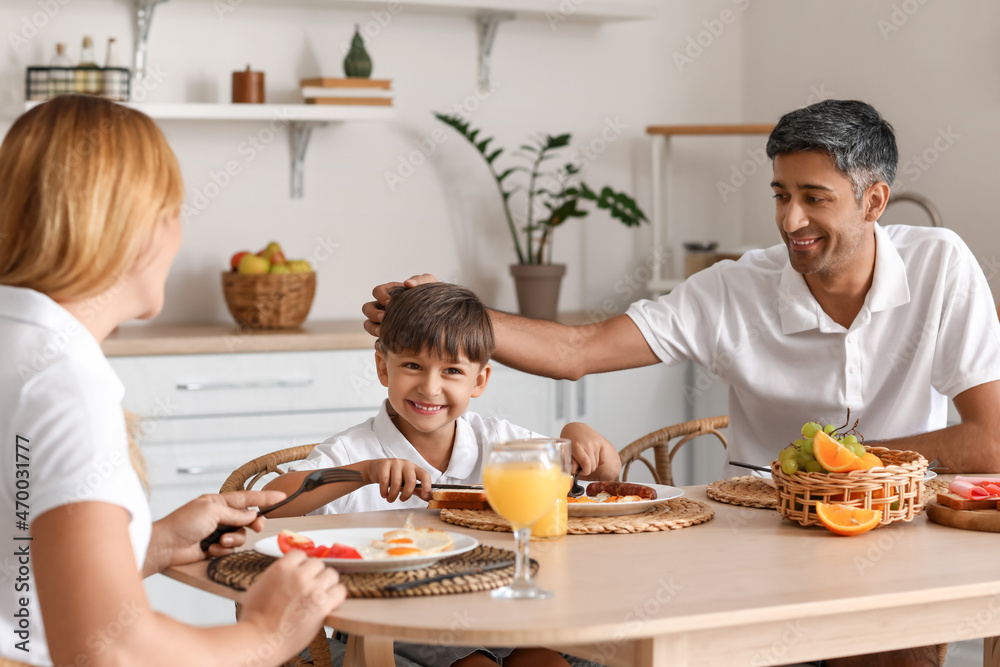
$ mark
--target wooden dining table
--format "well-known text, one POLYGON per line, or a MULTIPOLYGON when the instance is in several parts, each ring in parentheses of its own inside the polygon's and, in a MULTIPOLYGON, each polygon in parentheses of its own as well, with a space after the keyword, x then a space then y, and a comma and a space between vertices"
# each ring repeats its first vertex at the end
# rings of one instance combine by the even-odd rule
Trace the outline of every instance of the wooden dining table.
MULTIPOLYGON (((805 528, 781 518, 776 511, 723 504, 708 499, 703 486, 684 488, 686 496, 708 503, 716 513, 710 522, 675 530, 629 534, 571 535, 556 541, 531 544, 531 556, 540 563, 536 582, 555 593, 550 600, 494 600, 486 592, 404 598, 348 599, 327 618, 327 625, 350 635, 345 666, 392 666, 392 640, 436 644, 484 646, 546 646, 613 667, 778 665, 985 637, 983 666, 1000 666, 1000 535, 938 526, 921 514, 910 523, 895 523, 858 536, 840 537, 820 527, 805 528)), ((443 523, 435 510, 393 511, 270 520, 260 538, 282 530, 366 527, 399 527, 410 514, 415 524, 468 534, 485 544, 513 549, 512 534, 474 530, 443 523)), ((166 575, 185 583, 238 601, 243 594, 209 580, 206 561, 168 569, 166 575)))

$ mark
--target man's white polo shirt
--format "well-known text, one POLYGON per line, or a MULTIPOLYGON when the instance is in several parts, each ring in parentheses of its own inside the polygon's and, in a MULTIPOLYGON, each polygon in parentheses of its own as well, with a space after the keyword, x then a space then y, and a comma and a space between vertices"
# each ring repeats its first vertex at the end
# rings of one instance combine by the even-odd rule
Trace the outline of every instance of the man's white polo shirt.
MULTIPOLYGON (((310 470, 342 466, 366 460, 393 458, 411 461, 428 472, 433 483, 462 484, 482 484, 482 455, 487 444, 515 439, 541 437, 529 430, 509 423, 505 420, 485 417, 473 412, 467 412, 456 420, 456 432, 452 454, 447 470, 441 472, 426 461, 395 426, 390 417, 388 399, 375 417, 330 438, 315 447, 306 460, 293 466, 289 470, 310 470)), ((363 487, 316 510, 310 514, 331 514, 392 509, 427 507, 427 502, 415 495, 404 502, 397 500, 391 504, 382 498, 377 483, 363 487)))
POLYGON ((1000 379, 1000 323, 988 283, 974 256, 959 236, 950 230, 896 225, 884 227, 875 224, 876 256, 874 280, 861 310, 848 330, 836 323, 821 309, 802 276, 791 267, 784 244, 747 253, 737 262, 723 261, 697 274, 665 297, 633 303, 628 312, 659 359, 671 365, 689 358, 704 367, 693 386, 685 386, 683 400, 694 401, 717 376, 730 384, 730 459, 766 465, 798 435, 803 423, 813 420, 842 426, 850 409, 851 420, 860 419, 858 430, 869 440, 895 438, 945 427, 948 401, 968 388, 1000 379))

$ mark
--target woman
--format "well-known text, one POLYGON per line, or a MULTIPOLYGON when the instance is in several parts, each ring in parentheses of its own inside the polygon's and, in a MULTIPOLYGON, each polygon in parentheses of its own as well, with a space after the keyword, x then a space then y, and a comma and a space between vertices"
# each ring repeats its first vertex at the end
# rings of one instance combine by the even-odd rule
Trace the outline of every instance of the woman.
MULTIPOLYGON (((295 553, 279 560, 248 590, 242 615, 235 625, 211 628, 191 627, 150 610, 141 578, 171 566, 204 559, 198 543, 221 523, 262 529, 263 523, 249 507, 271 505, 285 496, 276 492, 246 492, 201 497, 152 525, 145 493, 130 459, 121 400, 125 391, 101 351, 100 344, 117 325, 129 320, 151 318, 161 310, 167 273, 181 242, 182 183, 176 159, 156 125, 146 115, 98 98, 66 95, 30 110, 14 123, 0 147, 0 406, 0 448, 4 462, 0 476, 3 552, 15 555, 0 563, 0 578, 6 579, 0 598, 0 655, 23 663, 69 665, 216 665, 279 664, 303 648, 346 594, 333 570, 295 553)), ((212 557, 228 553, 246 539, 242 530, 228 534, 208 551, 212 557)))

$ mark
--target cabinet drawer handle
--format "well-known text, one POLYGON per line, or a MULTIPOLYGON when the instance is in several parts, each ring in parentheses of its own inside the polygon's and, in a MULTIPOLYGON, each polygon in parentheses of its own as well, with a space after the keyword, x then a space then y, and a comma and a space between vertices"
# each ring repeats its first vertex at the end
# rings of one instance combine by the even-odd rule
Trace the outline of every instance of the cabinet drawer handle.
POLYGON ((222 382, 197 382, 177 383, 176 388, 182 391, 193 391, 247 389, 291 388, 312 386, 313 381, 310 377, 306 379, 294 379, 266 381, 222 382))
POLYGON ((234 469, 233 467, 225 466, 193 466, 177 467, 176 470, 178 474, 185 475, 202 475, 226 473, 231 473, 234 469))

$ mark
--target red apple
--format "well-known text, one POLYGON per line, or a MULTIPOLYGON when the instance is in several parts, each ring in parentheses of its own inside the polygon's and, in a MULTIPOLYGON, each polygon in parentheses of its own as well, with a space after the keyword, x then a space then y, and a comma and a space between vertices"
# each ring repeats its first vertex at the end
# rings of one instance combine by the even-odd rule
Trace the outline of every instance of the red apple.
POLYGON ((272 252, 269 259, 272 265, 283 265, 287 263, 284 255, 282 251, 279 249, 272 252))
POLYGON ((233 255, 231 259, 231 268, 233 271, 237 271, 239 263, 243 256, 250 253, 247 251, 240 251, 233 255))

